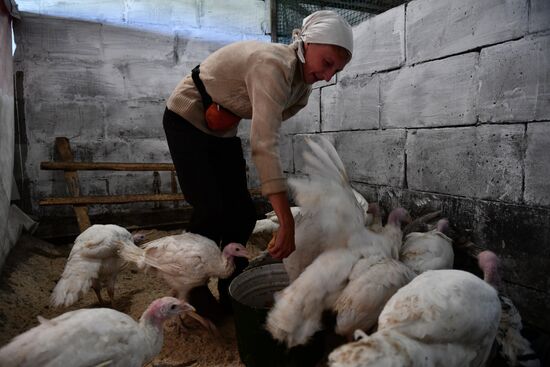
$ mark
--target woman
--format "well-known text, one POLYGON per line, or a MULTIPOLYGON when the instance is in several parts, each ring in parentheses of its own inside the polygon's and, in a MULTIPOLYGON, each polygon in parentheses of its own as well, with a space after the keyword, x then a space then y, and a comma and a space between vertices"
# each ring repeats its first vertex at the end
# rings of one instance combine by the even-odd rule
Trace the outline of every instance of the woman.
MULTIPOLYGON (((267 196, 279 220, 280 228, 270 253, 274 258, 283 259, 295 250, 294 235, 294 222, 288 201, 286 180, 280 162, 278 144, 280 123, 294 115, 307 104, 312 84, 321 80, 329 80, 350 61, 353 49, 352 27, 341 17, 333 11, 318 11, 305 18, 301 29, 293 31, 294 42, 290 45, 245 41, 228 45, 214 52, 178 84, 168 100, 163 120, 167 140, 183 194, 194 209, 189 231, 203 235, 224 246, 231 242, 246 243, 256 223, 256 213, 247 187, 246 170, 240 139, 236 135, 239 118, 251 119, 250 140, 252 157, 260 177, 262 194, 267 196)), ((219 282, 220 302, 229 310, 228 284, 247 264, 237 260, 237 268, 233 277, 219 282)), ((195 298, 212 297, 204 287, 191 294, 190 301, 200 312, 201 306, 195 298)))

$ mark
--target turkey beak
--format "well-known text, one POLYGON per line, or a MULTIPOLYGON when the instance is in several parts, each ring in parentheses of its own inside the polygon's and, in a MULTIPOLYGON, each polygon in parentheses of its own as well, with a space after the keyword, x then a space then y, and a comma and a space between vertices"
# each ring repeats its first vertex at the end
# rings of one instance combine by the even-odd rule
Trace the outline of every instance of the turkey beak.
POLYGON ((181 312, 183 313, 187 313, 196 312, 196 309, 190 304, 186 302, 182 302, 180 306, 181 308, 181 312))
POLYGON ((196 313, 194 308, 191 306, 193 309, 192 311, 188 311, 186 314, 190 316, 196 320, 203 326, 208 330, 212 329, 211 328, 210 324, 206 321, 206 319, 201 316, 197 313, 196 313))

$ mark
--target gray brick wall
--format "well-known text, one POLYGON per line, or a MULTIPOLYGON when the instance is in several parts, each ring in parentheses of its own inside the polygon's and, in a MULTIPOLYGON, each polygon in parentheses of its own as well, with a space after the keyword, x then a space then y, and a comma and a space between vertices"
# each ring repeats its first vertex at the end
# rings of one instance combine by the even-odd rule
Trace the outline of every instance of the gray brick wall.
MULTIPOLYGON (((321 131, 333 142, 347 169, 353 185, 371 201, 378 201, 387 212, 397 206, 404 206, 415 216, 440 209, 455 229, 482 247, 494 250, 501 256, 504 270, 505 289, 520 309, 524 320, 550 331, 550 318, 546 313, 550 300, 550 289, 547 280, 538 276, 547 272, 550 247, 550 189, 548 177, 550 170, 550 85, 549 2, 545 0, 490 0, 486 1, 416 0, 369 19, 355 28, 355 51, 353 60, 339 76, 335 85, 321 85, 321 131)), ((302 156, 305 137, 315 138, 315 134, 293 134, 294 175, 304 174, 302 156)))
POLYGON ((482 49, 480 55, 479 79, 480 83, 478 110, 480 122, 519 122, 549 120, 550 116, 550 35, 537 37, 529 37, 482 49))
POLYGON ((380 90, 381 106, 381 124, 383 128, 406 127, 429 127, 472 124, 476 123, 475 108, 475 101, 477 82, 476 66, 478 59, 478 53, 469 53, 444 59, 420 64, 413 67, 406 67, 386 74, 382 77, 380 90))
POLYGON ((528 27, 528 2, 524 0, 487 0, 483 1, 471 0, 456 1, 452 0, 417 0, 407 4, 406 23, 406 36, 407 63, 412 64, 423 61, 438 58, 513 39, 525 35, 528 27))

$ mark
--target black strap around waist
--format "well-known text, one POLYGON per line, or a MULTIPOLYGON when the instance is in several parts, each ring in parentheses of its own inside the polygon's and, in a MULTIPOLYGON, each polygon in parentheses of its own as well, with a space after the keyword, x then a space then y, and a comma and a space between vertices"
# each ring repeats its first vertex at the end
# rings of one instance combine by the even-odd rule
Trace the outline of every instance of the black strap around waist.
POLYGON ((200 65, 197 65, 196 67, 192 69, 192 78, 196 87, 200 94, 204 107, 205 111, 212 103, 212 99, 207 92, 204 85, 199 76, 200 72, 200 68, 199 70, 200 65))

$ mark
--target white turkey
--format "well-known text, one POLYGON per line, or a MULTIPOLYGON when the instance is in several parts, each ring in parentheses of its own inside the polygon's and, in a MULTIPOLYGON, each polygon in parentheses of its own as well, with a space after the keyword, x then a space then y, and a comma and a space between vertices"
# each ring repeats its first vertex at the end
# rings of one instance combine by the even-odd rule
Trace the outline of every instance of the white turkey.
POLYGON ((101 304, 103 302, 100 291, 105 285, 112 305, 114 298, 114 289, 117 276, 125 263, 119 256, 117 251, 120 246, 135 246, 134 241, 138 242, 144 238, 140 232, 134 236, 124 228, 113 224, 95 224, 83 231, 75 240, 62 275, 52 292, 51 299, 52 306, 70 306, 92 288, 101 304))
MULTIPOLYGON (((351 247, 358 245, 364 248, 369 247, 364 245, 373 241, 379 241, 382 237, 366 229, 368 207, 361 206, 358 200, 358 194, 351 186, 344 166, 334 147, 326 138, 320 136, 317 143, 311 139, 306 140, 310 151, 304 151, 305 170, 309 178, 296 178, 288 180, 296 201, 300 206, 302 217, 301 222, 296 226, 295 235, 296 250, 283 261, 291 282, 297 278, 302 271, 321 253, 326 250, 341 247, 351 247)), ((367 200, 362 200, 364 206, 367 200)), ((379 246, 385 247, 383 243, 379 246)))
POLYGON ((359 258, 358 254, 345 248, 326 250, 316 258, 300 275, 297 279, 275 296, 275 304, 268 314, 266 322, 266 328, 276 340, 284 342, 289 348, 306 343, 313 334, 322 328, 321 317, 324 310, 330 308, 346 284, 348 276, 354 264, 359 258))
POLYGON ((329 356, 329 367, 352 367, 367 366, 384 367, 447 366, 452 367, 483 366, 489 355, 497 330, 500 317, 500 304, 497 293, 489 284, 472 274, 461 270, 430 270, 419 275, 393 295, 384 307, 378 319, 378 330, 370 336, 358 331, 361 339, 335 349, 329 356))
POLYGON ((410 217, 404 208, 396 208, 389 214, 387 225, 378 230, 389 239, 388 244, 391 256, 383 252, 362 258, 355 264, 349 276, 348 283, 335 303, 333 309, 337 315, 335 332, 351 340, 356 329, 369 330, 374 326, 383 307, 389 298, 400 288, 412 280, 415 275, 407 266, 398 261, 398 255, 401 244, 402 233, 401 228, 401 222, 410 222, 410 217))
MULTIPOLYGON (((201 235, 187 232, 177 235, 167 236, 147 243, 142 248, 125 246, 120 248, 120 254, 123 259, 135 263, 141 269, 154 269, 166 282, 172 289, 178 299, 186 300, 191 289, 206 284, 210 278, 227 278, 232 274, 235 268, 233 257, 248 257, 248 253, 245 247, 236 243, 230 243, 221 251, 215 242, 201 235)), ((213 324, 209 323, 208 327, 213 328, 213 324)))
MULTIPOLYGON (((521 317, 519 312, 510 298, 499 292, 499 299, 501 303, 502 311, 501 317, 496 338, 500 355, 504 358, 507 364, 512 367, 518 366, 527 367, 540 367, 540 361, 531 347, 530 342, 522 336, 521 331, 523 327, 521 317)), ((499 291, 501 279, 500 260, 494 252, 488 250, 480 252, 477 256, 480 267, 485 267, 490 268, 490 271, 485 273, 485 280, 499 291)))
POLYGON ((303 221, 307 226, 297 228, 295 242, 303 244, 283 262, 292 283, 276 297, 276 301, 267 318, 267 328, 274 338, 292 346, 306 343, 315 332, 320 329, 322 312, 333 307, 334 303, 348 282, 352 267, 361 259, 386 259, 397 258, 401 242, 401 233, 399 228, 389 228, 409 216, 403 208, 396 209, 392 223, 384 233, 374 233, 365 227, 365 212, 358 203, 349 182, 343 165, 334 147, 325 139, 321 137, 320 143, 307 140, 311 152, 305 152, 306 171, 310 174, 310 179, 295 179, 290 181, 303 214, 303 221))
POLYGON ((140 367, 151 360, 160 352, 163 345, 163 324, 165 320, 180 314, 194 311, 193 306, 171 297, 165 297, 153 301, 145 311, 138 322, 124 313, 108 308, 82 309, 68 312, 49 320, 39 317, 40 324, 13 339, 10 343, 0 349, 0 365, 4 367, 80 367, 97 366, 140 367))
POLYGON ((437 224, 436 228, 427 232, 413 232, 406 235, 405 240, 400 252, 400 260, 418 274, 428 270, 449 269, 453 269, 454 255, 451 239, 444 234, 448 228, 449 224, 447 219, 440 219, 437 224))
MULTIPOLYGON (((271 211, 265 214, 266 218, 257 220, 255 226, 249 239, 249 243, 254 246, 262 250, 266 248, 268 243, 271 241, 274 235, 278 231, 279 225, 279 221, 274 211, 271 211)), ((296 225, 299 223, 301 215, 300 212, 300 208, 296 206, 290 208, 295 221, 296 225)))

